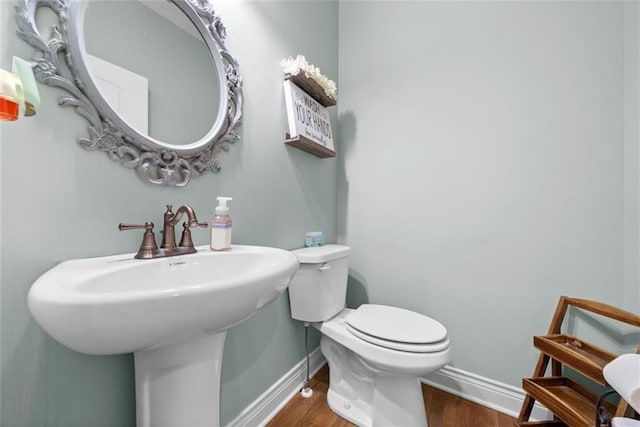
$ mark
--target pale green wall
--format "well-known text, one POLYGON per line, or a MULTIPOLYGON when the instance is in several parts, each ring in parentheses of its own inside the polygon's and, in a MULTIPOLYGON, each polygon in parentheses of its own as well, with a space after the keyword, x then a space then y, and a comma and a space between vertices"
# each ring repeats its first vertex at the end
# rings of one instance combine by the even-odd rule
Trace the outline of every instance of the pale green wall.
POLYGON ((624 79, 623 83, 624 101, 624 217, 624 276, 623 299, 627 308, 634 309, 640 309, 640 252, 639 248, 640 240, 640 153, 639 149, 640 125, 640 8, 638 2, 624 2, 624 79), (635 306, 631 301, 637 301, 635 306))
MULTIPOLYGON (((637 120, 637 15, 626 16, 623 2, 364 2, 340 1, 339 74, 340 80, 339 135, 342 151, 339 168, 338 222, 339 239, 352 247, 353 282, 374 302, 392 304, 422 312, 441 321, 450 332, 455 367, 516 386, 532 372, 537 355, 532 346, 532 335, 546 332, 557 298, 563 294, 594 299, 638 310, 637 120)), ((638 14, 635 4, 626 12, 638 14)))
MULTIPOLYGON (((333 1, 309 2, 268 1, 264 2, 226 0, 215 2, 228 30, 228 47, 238 59, 245 84, 244 120, 240 140, 222 160, 223 172, 197 178, 185 189, 162 188, 143 183, 133 172, 114 163, 103 153, 85 151, 74 141, 86 131, 86 123, 71 110, 58 107, 57 99, 63 92, 41 86, 42 106, 35 117, 0 125, 2 262, 1 267, 1 361, 2 398, 0 426, 7 427, 71 427, 104 426, 122 427, 135 425, 132 356, 85 356, 66 349, 49 338, 31 318, 26 305, 26 294, 34 279, 61 260, 134 251, 140 243, 140 232, 120 233, 116 227, 119 222, 160 221, 165 203, 192 205, 202 220, 212 215, 217 195, 231 195, 235 243, 267 245, 288 249, 300 247, 306 230, 323 230, 329 242, 336 240, 336 160, 322 160, 282 144, 285 127, 283 116, 282 79, 279 60, 303 52, 328 75, 337 79, 337 3, 333 1)), ((303 327, 290 319, 286 294, 255 318, 229 331, 222 370, 221 415, 223 423, 229 421, 303 358, 303 327)), ((0 67, 9 68, 12 54, 30 58, 33 50, 16 37, 12 2, 0 2, 0 67)), ((193 232, 196 244, 207 243, 207 231, 193 232)))
MULTIPOLYGON (((203 218, 213 209, 216 194, 232 195, 236 242, 294 248, 305 230, 318 229, 353 246, 349 300, 352 306, 367 300, 415 309, 441 320, 450 330, 454 352, 453 365, 467 371, 518 386, 522 377, 530 374, 536 359, 530 337, 545 330, 560 293, 602 300, 638 310, 638 5, 618 2, 339 2, 325 1, 216 1, 229 31, 229 48, 239 59, 245 80, 246 100, 242 140, 224 157, 222 174, 199 178, 183 191, 148 186, 98 153, 83 152, 73 141, 86 126, 74 113, 55 106, 58 91, 42 88, 44 106, 35 118, 0 125, 2 268, 1 297, 2 427, 133 425, 132 363, 130 357, 88 357, 71 352, 49 339, 31 319, 25 305, 26 290, 37 276, 62 259, 130 251, 138 245, 139 235, 118 233, 114 225, 121 221, 159 220, 163 203, 190 203, 203 218), (303 52, 330 77, 340 77, 338 160, 319 160, 282 145, 283 122, 279 59, 303 52)), ((302 358, 302 329, 290 320, 285 296, 252 321, 231 330, 227 339, 222 378, 222 420, 228 421, 302 358)), ((13 36, 12 3, 0 3, 0 66, 8 67, 11 54, 29 57, 31 50, 13 36)), ((196 244, 206 242, 206 233, 195 233, 196 244)))

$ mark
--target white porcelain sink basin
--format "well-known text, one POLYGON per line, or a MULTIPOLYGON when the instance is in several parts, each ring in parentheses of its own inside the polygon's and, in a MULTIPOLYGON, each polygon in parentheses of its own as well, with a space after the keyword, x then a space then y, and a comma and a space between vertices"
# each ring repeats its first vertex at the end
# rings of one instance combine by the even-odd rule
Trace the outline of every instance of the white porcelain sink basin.
POLYGON ((251 317, 285 290, 297 266, 296 256, 287 251, 273 248, 250 246, 234 246, 230 252, 215 252, 203 247, 195 254, 149 260, 135 260, 132 254, 66 261, 59 264, 41 276, 30 289, 28 297, 29 307, 34 318, 55 339, 71 349, 88 354, 116 354, 133 352, 179 341, 185 341, 197 335, 225 330, 251 317))
POLYGON ((235 245, 227 252, 212 252, 207 246, 198 248, 199 253, 151 260, 136 260, 131 254, 65 261, 43 274, 31 287, 28 297, 29 308, 34 318, 49 334, 63 345, 82 353, 101 355, 127 353, 135 353, 138 418, 138 426, 166 425, 171 426, 217 425, 218 409, 208 398, 202 408, 187 401, 176 405, 176 393, 182 393, 178 388, 191 383, 183 393, 191 397, 194 390, 203 390, 218 402, 220 362, 227 329, 250 318, 284 291, 298 266, 297 258, 290 252, 275 248, 235 245), (206 378, 208 383, 194 388, 193 382, 202 382, 206 378), (167 374, 166 367, 171 367, 171 375, 167 374), (208 390, 212 381, 215 389, 208 390), (210 410, 215 406, 215 415, 210 410))

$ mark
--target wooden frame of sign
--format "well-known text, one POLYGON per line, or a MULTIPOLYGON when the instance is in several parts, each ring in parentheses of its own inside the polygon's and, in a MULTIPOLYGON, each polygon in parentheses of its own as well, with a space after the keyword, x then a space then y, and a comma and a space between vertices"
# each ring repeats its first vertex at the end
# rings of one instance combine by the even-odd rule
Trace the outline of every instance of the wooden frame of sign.
POLYGON ((283 84, 288 126, 285 143, 321 158, 328 158, 337 156, 334 149, 330 118, 326 106, 335 105, 335 100, 328 97, 317 83, 301 74, 295 76, 287 75, 283 84))
POLYGON ((320 158, 327 158, 336 157, 336 152, 314 142, 303 136, 298 136, 294 138, 290 138, 289 132, 286 135, 285 144, 290 145, 297 148, 314 155, 320 158))

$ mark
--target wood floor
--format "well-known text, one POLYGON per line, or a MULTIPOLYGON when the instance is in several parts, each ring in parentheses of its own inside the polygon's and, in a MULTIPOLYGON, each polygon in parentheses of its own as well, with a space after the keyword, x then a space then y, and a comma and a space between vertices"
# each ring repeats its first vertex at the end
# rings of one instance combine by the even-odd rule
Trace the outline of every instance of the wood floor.
MULTIPOLYGON (((428 416, 429 427, 512 427, 517 425, 515 419, 503 414, 430 387, 423 385, 423 394, 428 416)), ((329 378, 326 364, 311 380, 311 386, 313 390, 313 396, 307 400, 298 394, 275 416, 267 426, 272 427, 349 427, 354 426, 332 412, 326 402, 329 378)))

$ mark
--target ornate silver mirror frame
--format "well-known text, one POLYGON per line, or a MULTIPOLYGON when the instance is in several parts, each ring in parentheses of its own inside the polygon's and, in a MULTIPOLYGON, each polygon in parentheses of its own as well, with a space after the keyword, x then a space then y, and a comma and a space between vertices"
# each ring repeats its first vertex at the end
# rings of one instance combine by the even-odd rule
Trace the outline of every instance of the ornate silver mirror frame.
POLYGON ((220 95, 220 106, 213 126, 201 140, 184 145, 170 145, 141 134, 128 125, 109 105, 99 92, 88 71, 83 33, 83 22, 87 0, 21 0, 16 8, 17 33, 20 38, 36 49, 34 72, 38 81, 47 85, 64 89, 69 95, 59 97, 59 105, 72 108, 89 122, 88 136, 79 138, 78 142, 85 149, 103 151, 113 160, 128 168, 133 168, 142 179, 154 184, 181 187, 189 183, 192 177, 208 172, 220 172, 220 152, 229 150, 229 145, 237 140, 242 111, 242 83, 237 62, 225 48, 225 28, 220 18, 215 14, 209 0, 169 0, 182 10, 199 31, 210 53, 216 69, 220 95), (53 26, 48 40, 43 37, 36 26, 36 13, 41 6, 50 8, 57 16, 59 25, 53 26))

